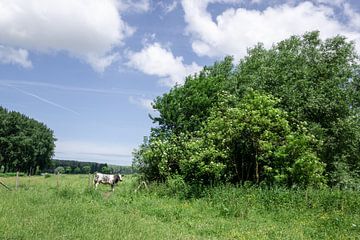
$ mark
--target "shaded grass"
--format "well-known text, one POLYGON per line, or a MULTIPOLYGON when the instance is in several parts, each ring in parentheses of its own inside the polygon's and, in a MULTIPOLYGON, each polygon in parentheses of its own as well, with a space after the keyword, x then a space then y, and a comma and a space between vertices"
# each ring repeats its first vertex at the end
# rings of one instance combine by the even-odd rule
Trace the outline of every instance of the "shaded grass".
MULTIPOLYGON (((53 175, 49 178, 39 177, 21 177, 18 191, 8 191, 4 188, 0 188, 0 239, 165 239, 360 239, 360 192, 325 189, 292 190, 277 188, 269 189, 263 188, 223 186, 210 189, 204 192, 202 198, 185 199, 180 192, 176 197, 172 196, 173 192, 164 185, 151 185, 148 190, 144 189, 134 192, 138 185, 136 178, 128 177, 112 193, 109 186, 100 185, 97 191, 89 187, 89 175, 61 175, 58 180, 53 175)), ((15 178, 8 177, 3 181, 12 187, 15 185, 15 178)))

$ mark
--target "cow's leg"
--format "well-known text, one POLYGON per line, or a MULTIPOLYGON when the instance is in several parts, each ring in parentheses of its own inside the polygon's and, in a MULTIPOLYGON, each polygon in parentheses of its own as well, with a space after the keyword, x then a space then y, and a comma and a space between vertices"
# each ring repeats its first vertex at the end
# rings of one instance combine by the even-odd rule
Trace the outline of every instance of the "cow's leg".
POLYGON ((114 192, 114 184, 111 184, 112 191, 114 192))
POLYGON ((96 176, 95 176, 93 180, 93 187, 94 185, 96 189, 96 185, 98 182, 98 180, 96 176))
POLYGON ((96 182, 95 184, 95 188, 96 190, 99 184, 99 182, 96 182))

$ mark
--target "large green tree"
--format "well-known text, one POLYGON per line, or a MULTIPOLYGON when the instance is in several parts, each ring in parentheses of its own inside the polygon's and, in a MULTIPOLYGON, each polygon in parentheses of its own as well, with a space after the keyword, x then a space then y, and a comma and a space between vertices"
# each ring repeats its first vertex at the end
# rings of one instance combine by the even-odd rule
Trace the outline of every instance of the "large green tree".
POLYGON ((201 124, 210 114, 210 110, 214 103, 218 102, 218 92, 222 90, 229 89, 231 79, 233 75, 233 57, 226 57, 223 61, 215 63, 214 66, 206 67, 199 73, 193 76, 188 76, 186 79, 186 83, 182 86, 176 86, 162 96, 155 99, 154 109, 158 110, 160 116, 156 117, 152 117, 153 121, 159 125, 160 129, 173 132, 178 134, 179 133, 188 131, 192 132, 197 130, 200 128, 201 124))
POLYGON ((34 174, 37 167, 43 169, 50 164, 50 160, 54 153, 55 143, 55 139, 53 135, 53 131, 49 129, 46 125, 17 112, 12 111, 8 111, 0 106, 0 165, 3 165, 5 171, 23 171, 29 174, 34 174))
POLYGON ((166 179, 168 175, 179 174, 190 181, 199 180, 205 183, 210 183, 206 179, 219 179, 218 176, 223 175, 222 181, 246 181, 285 182, 289 185, 306 185, 324 182, 324 176, 328 176, 330 184, 338 184, 345 175, 358 178, 357 173, 360 169, 360 64, 353 43, 340 36, 324 40, 320 39, 319 32, 310 32, 300 36, 293 36, 266 50, 261 43, 249 50, 247 55, 234 67, 232 57, 227 57, 222 61, 204 69, 196 75, 187 77, 184 85, 175 87, 155 101, 154 107, 160 115, 152 118, 158 126, 152 129, 149 139, 141 146, 135 154, 134 162, 147 177, 153 180, 166 179))
POLYGON ((319 37, 319 32, 311 32, 301 36, 294 36, 277 44, 269 50, 265 49, 261 44, 250 50, 248 55, 242 60, 236 69, 236 76, 233 80, 239 95, 241 97, 245 88, 250 87, 269 93, 280 99, 280 106, 289 113, 289 120, 293 127, 300 122, 307 122, 312 134, 320 141, 317 150, 322 162, 326 163, 328 173, 336 171, 336 164, 340 161, 349 166, 350 171, 359 171, 360 163, 359 155, 360 151, 359 137, 360 71, 359 58, 355 50, 353 42, 348 42, 342 35, 322 41, 319 37))

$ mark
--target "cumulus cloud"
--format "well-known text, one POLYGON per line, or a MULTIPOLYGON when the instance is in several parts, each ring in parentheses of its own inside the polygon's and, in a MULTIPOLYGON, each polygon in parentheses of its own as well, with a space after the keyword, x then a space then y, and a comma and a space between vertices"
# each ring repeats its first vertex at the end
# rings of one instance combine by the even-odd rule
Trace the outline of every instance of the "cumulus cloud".
POLYGON ((354 11, 348 3, 346 3, 342 6, 344 7, 344 12, 347 17, 348 17, 349 21, 350 28, 351 27, 355 29, 355 30, 360 31, 360 14, 354 11))
MULTIPOLYGON (((237 60, 246 54, 248 47, 251 47, 260 42, 264 43, 265 47, 270 47, 274 43, 282 40, 292 35, 300 35, 308 31, 319 30, 322 38, 332 37, 338 34, 344 35, 350 40, 354 40, 357 44, 358 50, 360 50, 360 31, 356 30, 349 24, 345 25, 336 19, 334 15, 334 10, 331 6, 322 4, 317 4, 307 1, 294 5, 284 4, 266 8, 264 11, 252 10, 241 8, 228 8, 217 16, 212 16, 207 9, 210 3, 235 2, 237 0, 201 0, 197 1, 187 0, 183 0, 182 4, 185 14, 185 20, 187 24, 186 33, 191 36, 192 46, 193 51, 200 56, 219 57, 226 55, 233 55, 237 60)), ((349 11, 348 14, 355 14, 349 11)))
POLYGON ((32 63, 31 62, 28 58, 28 51, 24 49, 15 49, 11 47, 7 47, 0 45, 0 63, 7 64, 16 64, 20 65, 25 68, 30 68, 32 67, 32 63))
POLYGON ((155 43, 146 45, 141 51, 137 52, 129 52, 127 65, 140 71, 146 74, 157 76, 161 78, 161 83, 167 86, 173 86, 176 84, 183 84, 186 76, 197 72, 201 70, 200 66, 193 62, 192 64, 188 65, 183 63, 183 57, 179 56, 179 57, 173 55, 170 49, 164 47, 159 43, 155 43))
MULTIPOLYGON (((122 45, 125 38, 129 36, 134 32, 134 28, 130 27, 120 16, 120 5, 118 1, 114 0, 63 0, 59 1, 39 0, 0 0, 0 44, 10 49, 17 49, 17 51, 27 57, 26 50, 41 53, 65 52, 72 56, 80 59, 91 65, 95 70, 101 72, 108 66, 118 58, 111 52, 114 48, 122 45)), ((139 1, 139 8, 146 8, 146 1, 139 1)), ((27 62, 16 61, 23 66, 30 66, 27 62)), ((2 55, 2 59, 8 58, 2 55)), ((1 60, 3 63, 7 60, 1 60)))

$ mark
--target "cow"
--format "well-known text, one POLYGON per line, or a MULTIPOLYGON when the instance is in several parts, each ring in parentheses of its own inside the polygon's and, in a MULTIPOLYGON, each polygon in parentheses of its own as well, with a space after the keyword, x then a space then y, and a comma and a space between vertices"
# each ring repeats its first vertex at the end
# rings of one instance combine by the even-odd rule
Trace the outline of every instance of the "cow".
POLYGON ((96 190, 100 182, 101 183, 106 184, 110 184, 111 186, 112 191, 114 191, 114 186, 120 181, 122 181, 122 177, 121 174, 114 174, 116 175, 108 174, 96 173, 94 177, 94 182, 95 188, 96 190))

